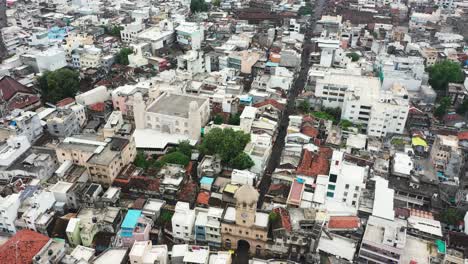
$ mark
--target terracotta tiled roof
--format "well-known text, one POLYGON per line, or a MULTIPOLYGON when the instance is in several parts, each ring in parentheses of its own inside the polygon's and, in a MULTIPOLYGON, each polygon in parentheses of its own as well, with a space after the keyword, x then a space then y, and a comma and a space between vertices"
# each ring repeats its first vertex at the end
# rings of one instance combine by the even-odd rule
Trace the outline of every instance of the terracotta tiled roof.
POLYGON ((315 128, 307 125, 301 128, 301 133, 308 136, 312 138, 316 138, 317 137, 319 133, 318 129, 315 128))
POLYGON ((32 259, 44 246, 49 240, 48 237, 36 232, 29 230, 24 229, 19 231, 4 244, 0 248, 0 257, 1 263, 27 264, 32 263, 32 259))
POLYGON ((464 132, 459 132, 458 135, 458 139, 461 140, 468 140, 468 131, 462 131, 464 132))
POLYGON ((65 98, 57 102, 56 105, 58 107, 62 107, 73 103, 76 101, 72 98, 68 97, 69 98, 65 98))
POLYGON ((328 228, 331 229, 355 229, 360 227, 360 219, 356 216, 331 216, 329 221, 328 224, 328 228))
POLYGON ((20 92, 22 93, 35 94, 31 89, 20 83, 14 79, 8 76, 4 76, 4 77, 0 79, 0 84, 1 96, 3 100, 7 101, 11 99, 16 93, 20 92))
POLYGON ((329 148, 321 147, 318 153, 314 153, 306 149, 304 149, 301 162, 297 169, 297 173, 307 176, 316 176, 320 174, 328 174, 330 165, 329 159, 330 159, 332 151, 329 148))
POLYGON ((257 103, 253 105, 254 107, 259 108, 267 105, 271 105, 277 109, 281 111, 284 110, 284 104, 282 104, 277 101, 273 99, 268 99, 262 102, 257 103))
POLYGON ((279 207, 272 210, 280 216, 281 223, 283 228, 288 231, 290 232, 292 229, 291 221, 289 213, 285 208, 279 207))
POLYGON ((18 109, 22 109, 35 104, 39 102, 40 100, 41 99, 37 96, 33 95, 16 95, 10 99, 7 104, 7 109, 11 110, 18 109))
POLYGON ((130 187, 138 190, 142 190, 155 191, 159 192, 160 184, 160 180, 157 178, 151 178, 143 176, 132 176, 129 183, 130 187))
POLYGON ((101 103, 96 103, 89 106, 90 109, 97 112, 103 112, 105 109, 105 103, 99 102, 101 103))
POLYGON ((198 195, 197 200, 197 204, 201 204, 208 205, 209 203, 210 193, 207 191, 201 191, 198 195))

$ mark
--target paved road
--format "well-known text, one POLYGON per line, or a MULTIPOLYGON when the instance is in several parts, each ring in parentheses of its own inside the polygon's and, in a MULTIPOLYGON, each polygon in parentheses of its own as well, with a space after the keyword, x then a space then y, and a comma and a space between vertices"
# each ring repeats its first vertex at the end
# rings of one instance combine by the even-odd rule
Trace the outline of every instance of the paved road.
POLYGON ((289 117, 294 111, 296 98, 304 88, 310 66, 309 60, 312 47, 311 37, 317 21, 321 16, 324 7, 327 0, 316 0, 314 8, 314 13, 308 26, 305 33, 305 40, 301 58, 301 69, 288 95, 286 108, 283 113, 279 125, 278 134, 272 150, 272 153, 264 174, 258 187, 259 188, 260 196, 257 207, 260 209, 263 203, 265 195, 271 183, 271 174, 279 164, 281 153, 284 147, 286 134, 289 121, 289 117))

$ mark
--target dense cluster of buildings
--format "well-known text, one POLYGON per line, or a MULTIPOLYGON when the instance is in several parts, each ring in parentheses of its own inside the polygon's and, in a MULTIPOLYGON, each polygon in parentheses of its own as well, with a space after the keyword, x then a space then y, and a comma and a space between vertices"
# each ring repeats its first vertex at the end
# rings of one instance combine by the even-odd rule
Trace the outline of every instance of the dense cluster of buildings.
POLYGON ((468 0, 411 0, 219 1, 119 1, 91 0, 7 1, 0 6, 0 259, 1 263, 227 264, 340 263, 464 264, 468 259, 468 128, 467 124, 468 100, 468 0), (80 86, 78 94, 53 102, 39 89, 41 76, 65 68, 79 73, 80 86), (460 69, 459 78, 446 82, 443 90, 436 86, 430 69, 448 61, 460 69), (212 134, 225 130, 225 135, 247 136, 246 144, 221 138, 216 146, 204 146, 212 134), (229 146, 224 152, 207 150, 229 146))

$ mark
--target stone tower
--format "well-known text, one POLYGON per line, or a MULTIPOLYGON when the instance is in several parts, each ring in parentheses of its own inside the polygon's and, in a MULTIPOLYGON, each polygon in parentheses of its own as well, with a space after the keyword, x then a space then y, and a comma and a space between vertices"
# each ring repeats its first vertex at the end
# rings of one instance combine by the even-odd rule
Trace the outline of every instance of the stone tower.
POLYGON ((242 185, 236 192, 234 196, 236 200, 236 224, 240 226, 247 227, 252 227, 255 223, 255 219, 257 203, 259 197, 259 193, 256 189, 249 185, 242 185))
POLYGON ((135 128, 138 129, 144 129, 145 127, 145 110, 146 106, 141 93, 137 92, 134 96, 134 106, 133 108, 134 112, 135 128))
POLYGON ((189 102, 188 122, 189 138, 193 140, 198 140, 200 136, 201 132, 201 115, 198 103, 194 101, 189 102))

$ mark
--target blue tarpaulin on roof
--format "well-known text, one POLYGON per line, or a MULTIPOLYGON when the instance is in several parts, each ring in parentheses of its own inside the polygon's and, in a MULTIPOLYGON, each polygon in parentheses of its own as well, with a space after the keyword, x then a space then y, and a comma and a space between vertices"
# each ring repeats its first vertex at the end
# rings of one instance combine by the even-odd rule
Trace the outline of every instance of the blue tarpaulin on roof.
POLYGON ((137 224, 138 220, 141 215, 141 210, 129 210, 126 215, 124 220, 120 228, 131 229, 133 230, 137 224))

